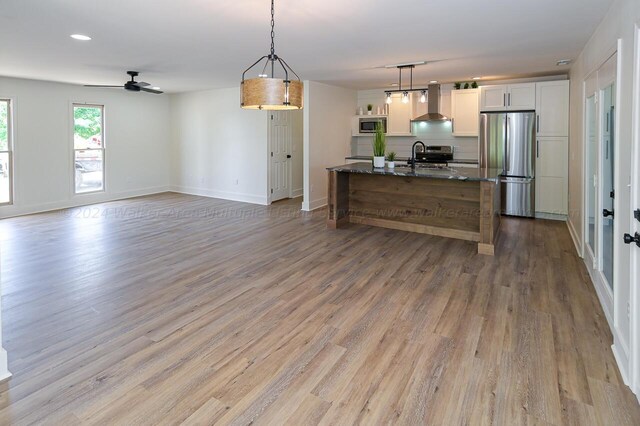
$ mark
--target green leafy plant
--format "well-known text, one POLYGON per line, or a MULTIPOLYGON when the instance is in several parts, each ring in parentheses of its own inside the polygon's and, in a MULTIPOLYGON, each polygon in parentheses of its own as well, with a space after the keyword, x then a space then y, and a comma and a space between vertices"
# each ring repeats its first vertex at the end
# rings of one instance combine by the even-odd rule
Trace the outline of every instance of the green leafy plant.
POLYGON ((374 135, 373 144, 373 155, 377 157, 382 157, 385 155, 386 147, 386 136, 381 122, 376 123, 376 130, 374 135))
POLYGON ((396 157, 396 153, 393 151, 392 151, 387 154, 387 160, 391 162, 395 161, 396 157))
POLYGON ((372 111, 373 107, 373 106, 372 104, 368 104, 367 106, 367 110, 370 111, 372 111))
POLYGON ((478 84, 475 80, 473 83, 472 81, 471 88, 478 88, 478 84))
POLYGON ((469 89, 470 86, 468 82, 464 84, 464 89, 469 89))
POLYGON ((461 88, 461 84, 463 83, 459 82, 455 82, 454 85, 454 89, 459 90, 461 88))

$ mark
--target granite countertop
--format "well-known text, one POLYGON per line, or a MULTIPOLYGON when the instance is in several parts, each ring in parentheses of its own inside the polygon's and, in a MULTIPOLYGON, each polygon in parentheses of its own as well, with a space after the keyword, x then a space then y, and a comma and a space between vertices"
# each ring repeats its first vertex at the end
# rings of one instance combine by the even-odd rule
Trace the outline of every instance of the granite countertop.
POLYGON ((363 162, 327 168, 328 171, 334 171, 339 172, 397 176, 427 178, 446 179, 476 181, 492 181, 497 182, 503 170, 498 169, 457 167, 435 168, 417 166, 415 170, 406 166, 396 167, 392 169, 388 168, 373 168, 371 163, 363 162))
MULTIPOLYGON (((350 160, 357 160, 372 161, 373 157, 371 156, 364 156, 357 155, 345 157, 345 159, 350 160)), ((460 159, 452 159, 449 163, 472 164, 478 164, 478 160, 460 159)), ((405 162, 410 159, 407 157, 396 157, 395 162, 405 162)))

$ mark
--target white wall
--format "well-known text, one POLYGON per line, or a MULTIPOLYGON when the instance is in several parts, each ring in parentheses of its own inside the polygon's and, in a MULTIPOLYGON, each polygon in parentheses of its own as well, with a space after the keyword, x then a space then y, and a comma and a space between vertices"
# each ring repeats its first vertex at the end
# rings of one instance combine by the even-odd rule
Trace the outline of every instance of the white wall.
MULTIPOLYGON (((633 62, 634 54, 634 26, 640 23, 640 2, 636 0, 617 0, 613 5, 571 68, 570 133, 569 192, 569 221, 580 248, 584 242, 584 190, 584 154, 585 150, 584 131, 584 104, 583 83, 588 74, 597 69, 615 50, 618 39, 622 39, 622 49, 617 53, 621 61, 619 85, 618 112, 617 158, 619 162, 617 166, 615 207, 618 230, 623 231, 631 225, 630 190, 627 185, 630 181, 630 174, 622 170, 630 170, 632 131, 633 62)), ((614 352, 623 376, 627 380, 629 376, 630 321, 627 312, 627 304, 630 299, 631 286, 629 265, 630 247, 622 244, 621 232, 616 232, 615 247, 616 262, 621 267, 615 269, 614 310, 614 352)))
POLYGON ((302 209, 308 211, 324 206, 327 202, 327 167, 344 164, 344 158, 350 154, 351 148, 351 117, 356 113, 357 95, 356 91, 311 81, 304 81, 304 88, 304 168, 304 192, 302 209))
POLYGON ((14 125, 14 205, 0 207, 0 218, 10 216, 105 201, 158 192, 167 190, 169 183, 169 97, 138 93, 132 93, 116 89, 93 89, 74 85, 0 77, 0 96, 13 99, 14 125), (74 195, 73 186, 74 163, 72 159, 72 102, 85 102, 105 105, 105 192, 74 195))
POLYGON ((233 88, 191 92, 171 95, 172 137, 172 189, 180 192, 262 204, 268 204, 268 117, 266 111, 246 110, 240 108, 240 88, 233 88))

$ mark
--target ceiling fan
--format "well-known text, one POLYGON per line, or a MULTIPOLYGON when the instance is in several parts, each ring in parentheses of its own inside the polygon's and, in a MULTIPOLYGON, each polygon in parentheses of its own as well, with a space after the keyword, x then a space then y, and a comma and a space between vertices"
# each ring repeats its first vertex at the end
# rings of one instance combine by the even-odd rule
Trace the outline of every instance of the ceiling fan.
POLYGON ((124 85, 120 85, 116 86, 112 85, 85 85, 85 87, 113 88, 124 88, 125 90, 137 92, 142 91, 155 94, 161 94, 164 92, 146 87, 151 85, 145 82, 139 82, 135 81, 135 77, 139 76, 139 72, 135 71, 127 71, 127 73, 131 78, 131 80, 126 82, 124 85))

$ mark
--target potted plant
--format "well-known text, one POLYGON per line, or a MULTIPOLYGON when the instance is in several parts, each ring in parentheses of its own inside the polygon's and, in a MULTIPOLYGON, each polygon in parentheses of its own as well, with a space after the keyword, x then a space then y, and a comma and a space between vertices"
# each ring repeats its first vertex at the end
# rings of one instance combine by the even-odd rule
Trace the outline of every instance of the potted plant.
POLYGON ((471 88, 475 89, 478 88, 478 83, 475 81, 473 81, 471 85, 471 88))
POLYGON ((367 107, 367 113, 368 115, 372 115, 373 106, 372 104, 368 104, 367 107))
POLYGON ((461 82, 455 82, 454 84, 454 88, 455 90, 459 90, 461 87, 461 82))
POLYGON ((387 154, 387 164, 388 168, 393 169, 395 166, 396 153, 393 151, 392 151, 387 154))
POLYGON ((384 168, 385 162, 385 154, 386 146, 385 135, 383 127, 381 122, 376 123, 376 130, 374 135, 373 144, 373 164, 374 168, 384 168))
POLYGON ((467 81, 464 85, 464 89, 469 89, 470 86, 468 82, 467 81))

